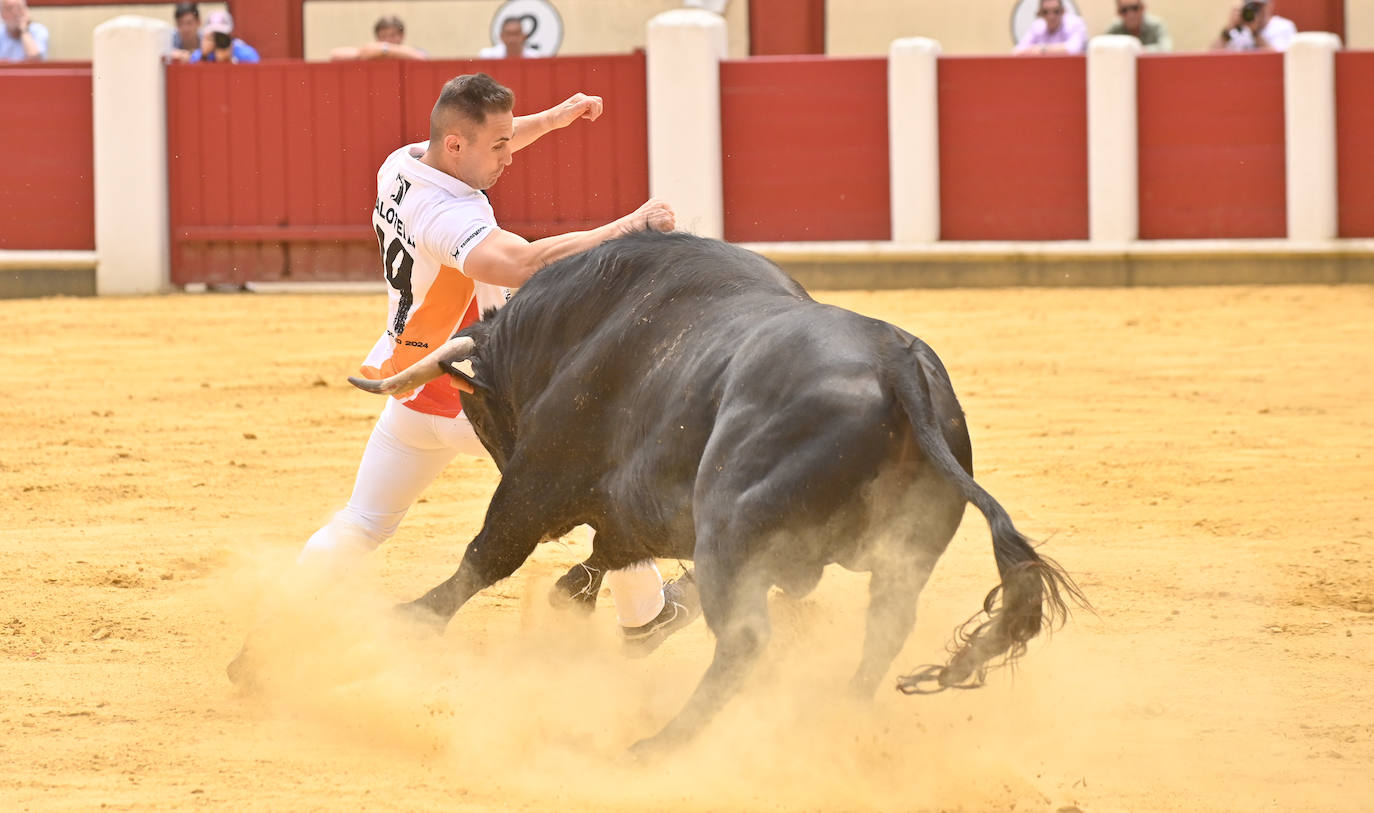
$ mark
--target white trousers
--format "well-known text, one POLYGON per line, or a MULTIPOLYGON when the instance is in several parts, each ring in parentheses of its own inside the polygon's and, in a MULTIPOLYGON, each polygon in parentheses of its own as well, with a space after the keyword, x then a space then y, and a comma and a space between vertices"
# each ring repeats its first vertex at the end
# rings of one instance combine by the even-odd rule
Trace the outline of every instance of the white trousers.
MULTIPOLYGON (((395 534, 410 506, 458 453, 487 457, 465 414, 450 419, 418 412, 389 397, 363 452, 354 487, 346 506, 308 540, 298 559, 303 565, 319 560, 344 561, 371 552, 395 534)), ((620 624, 631 628, 652 621, 664 607, 661 575, 652 559, 621 570, 608 572, 604 579, 612 594, 620 624)))

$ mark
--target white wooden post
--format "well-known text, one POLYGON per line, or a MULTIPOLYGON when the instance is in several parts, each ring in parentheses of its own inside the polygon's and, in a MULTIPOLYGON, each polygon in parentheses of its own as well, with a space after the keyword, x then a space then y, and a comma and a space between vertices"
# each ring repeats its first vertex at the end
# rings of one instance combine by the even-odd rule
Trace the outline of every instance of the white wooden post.
POLYGON ((934 243, 940 238, 940 202, 937 59, 941 49, 939 43, 931 39, 918 37, 895 40, 891 45, 888 64, 889 76, 888 93, 891 227, 893 242, 934 243))
POLYGON ((1334 54, 1341 48, 1340 39, 1334 33, 1298 33, 1284 57, 1285 132, 1286 148, 1287 236, 1295 240, 1324 240, 1336 238, 1338 231, 1334 54))
POLYGON ((1139 235, 1137 58, 1142 48, 1139 40, 1133 36, 1103 35, 1090 40, 1087 57, 1088 155, 1089 192, 1089 237, 1092 242, 1117 243, 1136 241, 1139 235))
POLYGON ((93 32, 93 106, 96 263, 96 290, 98 295, 155 293, 166 290, 170 285, 165 69, 162 58, 170 40, 171 24, 158 20, 126 14, 102 23, 93 32))
POLYGON ((674 205, 679 228, 707 237, 723 239, 724 229, 719 61, 727 55, 727 32, 724 18, 701 9, 676 9, 656 15, 648 24, 646 53, 650 194, 674 205))

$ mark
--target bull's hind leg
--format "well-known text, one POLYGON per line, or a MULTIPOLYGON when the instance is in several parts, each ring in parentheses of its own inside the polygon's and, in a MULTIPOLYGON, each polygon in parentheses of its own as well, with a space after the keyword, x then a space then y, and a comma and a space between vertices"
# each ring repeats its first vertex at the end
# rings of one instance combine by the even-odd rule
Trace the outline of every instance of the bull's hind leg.
POLYGON ((850 693, 861 700, 871 699, 877 687, 903 646, 914 626, 918 596, 927 581, 933 565, 933 559, 916 562, 909 559, 900 563, 889 562, 872 572, 869 588, 870 595, 863 648, 860 664, 849 685, 850 693))
POLYGON ((657 734, 636 743, 630 750, 639 758, 652 758, 679 746, 693 738, 738 691, 758 660, 770 637, 770 627, 767 603, 769 583, 763 574, 733 562, 726 562, 699 542, 695 562, 703 614, 716 639, 713 659, 702 679, 682 710, 657 734))
POLYGON ((918 598, 938 559, 954 536, 962 516, 964 504, 951 487, 934 477, 918 476, 908 480, 903 473, 895 481, 899 486, 881 502, 896 508, 892 514, 875 516, 877 525, 888 529, 865 554, 864 561, 871 573, 864 644, 859 667, 850 682, 850 692, 859 699, 870 699, 913 629, 918 598))

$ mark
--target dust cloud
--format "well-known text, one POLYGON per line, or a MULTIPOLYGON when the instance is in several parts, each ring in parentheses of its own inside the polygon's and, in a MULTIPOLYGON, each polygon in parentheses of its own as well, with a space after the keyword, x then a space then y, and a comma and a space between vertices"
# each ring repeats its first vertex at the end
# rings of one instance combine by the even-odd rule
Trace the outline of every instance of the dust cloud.
MULTIPOLYGON (((775 592, 771 600, 773 642, 745 688, 695 742, 658 761, 639 763, 625 749, 639 738, 653 734, 680 708, 709 661, 711 639, 701 620, 640 661, 622 654, 604 589, 599 613, 588 616, 548 606, 543 599, 553 575, 525 591, 509 636, 467 628, 462 609, 443 635, 413 622, 377 587, 375 568, 361 567, 336 579, 312 576, 278 559, 243 563, 225 579, 229 604, 260 606, 258 623, 247 638, 254 684, 240 692, 242 702, 301 731, 305 748, 372 748, 496 786, 519 785, 522 796, 558 801, 562 806, 644 810, 666 803, 674 809, 806 809, 847 810, 1041 808, 1052 800, 1011 764, 1014 754, 968 730, 959 708, 934 705, 913 724, 910 713, 890 714, 895 707, 923 704, 884 685, 875 704, 854 701, 845 694, 846 681, 857 664, 864 606, 846 595, 864 592, 866 578, 830 569, 826 578, 839 583, 799 601, 775 592)), ((970 594, 963 605, 974 608, 979 598, 970 594)), ((926 656, 944 657, 938 643, 926 656)))

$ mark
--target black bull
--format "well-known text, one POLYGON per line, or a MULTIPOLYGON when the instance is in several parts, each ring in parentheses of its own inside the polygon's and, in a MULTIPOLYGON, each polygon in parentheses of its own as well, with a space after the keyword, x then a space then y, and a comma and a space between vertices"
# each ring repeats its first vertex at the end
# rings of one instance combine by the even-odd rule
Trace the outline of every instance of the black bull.
POLYGON ((540 270, 509 302, 408 370, 383 382, 349 379, 371 392, 402 392, 448 371, 474 385, 463 406, 502 474, 483 523, 453 576, 411 604, 445 622, 476 592, 512 574, 542 541, 585 523, 595 530, 591 563, 612 570, 652 557, 693 559, 705 620, 716 637, 713 661, 685 707, 659 734, 636 745, 642 752, 676 744, 694 735, 739 687, 769 639, 768 591, 774 584, 797 596, 812 590, 830 562, 872 574, 862 657, 850 687, 870 698, 913 628, 918 594, 960 523, 966 501, 976 505, 990 525, 1001 583, 987 595, 983 610, 958 630, 950 662, 901 679, 904 691, 978 684, 991 658, 1019 656, 1043 626, 1059 623, 1068 615, 1065 597, 1082 602, 1081 594, 1060 566, 1038 555, 996 500, 974 482, 967 426, 943 364, 925 343, 893 325, 816 301, 770 261, 736 246, 686 235, 643 232, 613 241, 540 270), (470 360, 470 376, 455 366, 470 360))

